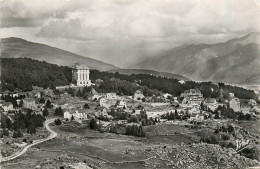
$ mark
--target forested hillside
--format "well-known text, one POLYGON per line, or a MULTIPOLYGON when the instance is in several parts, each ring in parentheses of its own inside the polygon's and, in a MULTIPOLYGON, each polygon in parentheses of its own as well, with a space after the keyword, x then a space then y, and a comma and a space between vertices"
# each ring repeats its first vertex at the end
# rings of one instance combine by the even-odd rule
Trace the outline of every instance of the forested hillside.
POLYGON ((47 63, 48 62, 34 60, 29 58, 0 58, 1 68, 1 86, 2 90, 8 90, 12 91, 16 89, 19 89, 23 91, 28 91, 32 90, 32 86, 38 86, 46 88, 55 86, 60 85, 68 85, 71 80, 71 68, 47 63))
MULTIPOLYGON (((131 95, 138 89, 143 90, 145 95, 158 94, 159 92, 168 93, 178 97, 183 91, 190 89, 200 89, 205 97, 216 97, 220 96, 221 91, 225 98, 227 98, 229 93, 230 92, 234 93, 236 97, 246 99, 256 98, 255 92, 240 87, 230 86, 223 83, 219 83, 186 81, 184 84, 179 83, 179 80, 175 79, 144 74, 139 74, 125 75, 117 73, 112 73, 95 70, 91 70, 90 77, 93 83, 98 79, 102 79, 104 81, 100 85, 95 87, 97 91, 104 92, 115 92, 119 94, 131 95)), ((71 81, 71 68, 52 64, 27 58, 17 58, 4 59, 0 59, 2 72, 1 83, 2 90, 8 90, 12 91, 16 89, 19 89, 23 91, 27 91, 32 90, 32 85, 46 88, 47 87, 51 87, 63 85, 68 85, 71 81)))

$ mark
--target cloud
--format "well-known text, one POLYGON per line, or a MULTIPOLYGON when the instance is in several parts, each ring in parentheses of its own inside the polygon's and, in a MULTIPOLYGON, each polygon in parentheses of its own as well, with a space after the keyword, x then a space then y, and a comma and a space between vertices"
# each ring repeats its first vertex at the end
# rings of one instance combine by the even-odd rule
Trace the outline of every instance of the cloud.
POLYGON ((34 32, 35 40, 40 41, 49 42, 59 47, 64 47, 68 50, 72 50, 84 55, 119 65, 125 65, 136 62, 145 57, 154 56, 175 46, 192 43, 215 43, 242 36, 250 32, 256 31, 260 31, 259 17, 260 11, 260 0, 223 0, 221 1, 215 0, 128 0, 25 0, 3 0, 1 7, 1 27, 5 28, 2 34, 6 32, 10 34, 14 27, 19 27, 19 35, 24 34, 25 39, 30 32, 30 28, 35 27, 38 32, 34 32), (68 41, 72 47, 68 49, 66 48, 68 41), (129 62, 125 63, 125 58, 128 58, 129 62))

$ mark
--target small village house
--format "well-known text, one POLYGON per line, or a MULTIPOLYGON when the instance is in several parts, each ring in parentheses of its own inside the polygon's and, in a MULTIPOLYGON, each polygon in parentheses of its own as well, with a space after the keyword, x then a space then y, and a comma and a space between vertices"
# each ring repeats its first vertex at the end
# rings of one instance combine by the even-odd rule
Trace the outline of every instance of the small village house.
POLYGON ((204 102, 204 104, 208 110, 210 110, 214 111, 218 108, 218 104, 215 98, 206 98, 204 102))
POLYGON ((240 110, 240 102, 238 98, 232 98, 229 102, 229 107, 235 111, 235 112, 239 112, 240 110))
POLYGON ((68 111, 64 112, 64 118, 67 119, 71 120, 72 116, 73 116, 75 121, 81 122, 82 120, 86 120, 88 119, 87 115, 88 114, 82 111, 84 110, 77 110, 73 113, 69 112, 68 111))
POLYGON ((3 104, 2 102, 2 107, 5 112, 10 111, 14 110, 13 109, 13 104, 10 102, 4 102, 3 104))
POLYGON ((110 100, 111 99, 117 99, 117 97, 116 93, 106 93, 106 97, 105 95, 106 99, 110 100))
POLYGON ((199 121, 200 122, 204 120, 204 115, 199 113, 195 113, 191 114, 189 121, 199 121))
POLYGON ((257 105, 256 100, 252 99, 249 100, 249 105, 254 106, 256 106, 257 105))
POLYGON ((118 107, 116 108, 127 108, 127 105, 125 101, 121 100, 119 101, 118 101, 116 106, 118 107))
POLYGON ((28 108, 30 109, 38 107, 36 105, 36 104, 35 100, 31 98, 27 98, 23 99, 23 107, 28 108))
POLYGON ((141 90, 137 90, 134 94, 134 100, 140 100, 144 98, 143 92, 141 90))
POLYGON ((99 99, 99 105, 104 107, 108 107, 107 102, 108 100, 105 98, 103 97, 99 99))
POLYGON ((95 114, 94 112, 95 116, 99 117, 100 116, 108 116, 108 112, 107 114, 108 110, 106 107, 100 106, 101 107, 97 107, 95 110, 95 114))

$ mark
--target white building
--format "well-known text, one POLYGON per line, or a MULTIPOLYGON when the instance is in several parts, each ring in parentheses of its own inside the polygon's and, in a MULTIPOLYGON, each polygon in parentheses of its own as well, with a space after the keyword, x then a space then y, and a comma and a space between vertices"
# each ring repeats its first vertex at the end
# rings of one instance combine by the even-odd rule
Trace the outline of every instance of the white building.
POLYGON ((120 108, 126 108, 127 106, 126 102, 122 100, 121 100, 117 102, 117 107, 120 108))
POLYGON ((166 94, 163 94, 163 96, 166 100, 168 97, 172 97, 172 95, 168 93, 164 93, 166 94))
POLYGON ((106 99, 116 99, 117 97, 116 93, 106 93, 106 99))
POLYGON ((202 101, 203 101, 203 96, 200 90, 191 89, 189 90, 183 91, 185 92, 181 94, 181 97, 185 97, 184 98, 182 102, 182 106, 185 107, 198 107, 200 106, 202 101))
POLYGON ((256 106, 257 105, 256 100, 252 99, 250 99, 249 104, 252 106, 256 106))
POLYGON ((2 108, 3 108, 5 112, 13 110, 13 104, 10 102, 5 102, 2 104, 2 108))
POLYGON ((235 111, 235 112, 239 112, 240 110, 240 102, 238 98, 232 98, 229 102, 229 107, 235 111))
POLYGON ((76 85, 79 86, 91 86, 91 80, 89 79, 90 69, 90 68, 85 65, 76 65, 72 70, 72 79, 76 81, 76 85))
POLYGON ((108 100, 106 98, 102 97, 99 99, 99 105, 105 107, 107 107, 107 102, 108 100))
POLYGON ((35 100, 31 98, 27 98, 23 99, 23 107, 28 108, 30 109, 38 107, 36 105, 36 104, 35 100))
POLYGON ((204 102, 204 104, 206 107, 206 108, 211 110, 214 111, 218 108, 218 104, 215 98, 206 98, 204 102))
POLYGON ((67 119, 71 120, 72 116, 73 116, 75 121, 80 121, 89 119, 87 117, 87 113, 80 111, 77 110, 73 113, 67 112, 69 111, 64 112, 64 118, 67 119))
POLYGON ((137 90, 134 94, 134 100, 140 100, 144 98, 143 92, 139 90, 137 90))
POLYGON ((192 114, 191 115, 189 121, 203 121, 204 119, 204 115, 199 113, 194 113, 192 114))

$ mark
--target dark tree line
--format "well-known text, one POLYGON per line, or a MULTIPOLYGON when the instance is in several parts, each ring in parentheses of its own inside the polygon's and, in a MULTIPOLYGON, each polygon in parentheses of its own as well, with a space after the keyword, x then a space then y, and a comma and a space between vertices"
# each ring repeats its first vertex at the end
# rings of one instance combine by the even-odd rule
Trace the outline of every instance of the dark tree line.
MULTIPOLYGON (((159 94, 159 92, 169 93, 174 96, 178 96, 186 90, 192 89, 200 89, 205 98, 211 97, 215 98, 219 97, 222 90, 222 95, 226 98, 228 97, 228 93, 234 93, 237 98, 244 99, 253 99, 257 97, 252 90, 248 90, 238 87, 227 85, 220 83, 216 84, 209 82, 200 82, 188 81, 183 84, 179 83, 179 80, 170 78, 145 74, 139 74, 125 75, 117 73, 104 72, 96 70, 91 70, 90 78, 94 83, 98 78, 104 81, 99 85, 94 87, 97 92, 115 92, 118 94, 133 95, 136 90, 141 89, 145 95, 154 95, 159 94)), ((20 89, 24 91, 28 91, 32 90, 32 85, 46 88, 49 87, 53 88, 59 85, 68 85, 72 80, 72 69, 68 67, 51 64, 48 63, 27 58, 0 58, 1 63, 2 81, 1 85, 2 91, 8 90, 12 91, 16 89, 20 89)), ((71 94, 86 97, 89 90, 87 88, 77 93, 73 90, 69 91, 71 94)))
POLYGON ((41 61, 39 61, 27 58, 0 58, 2 75, 1 80, 1 85, 2 91, 8 90, 13 91, 16 89, 19 89, 23 91, 31 91, 33 86, 38 86, 46 88, 49 87, 53 88, 53 86, 64 85, 68 85, 71 80, 71 69, 68 67, 60 66, 41 61))

